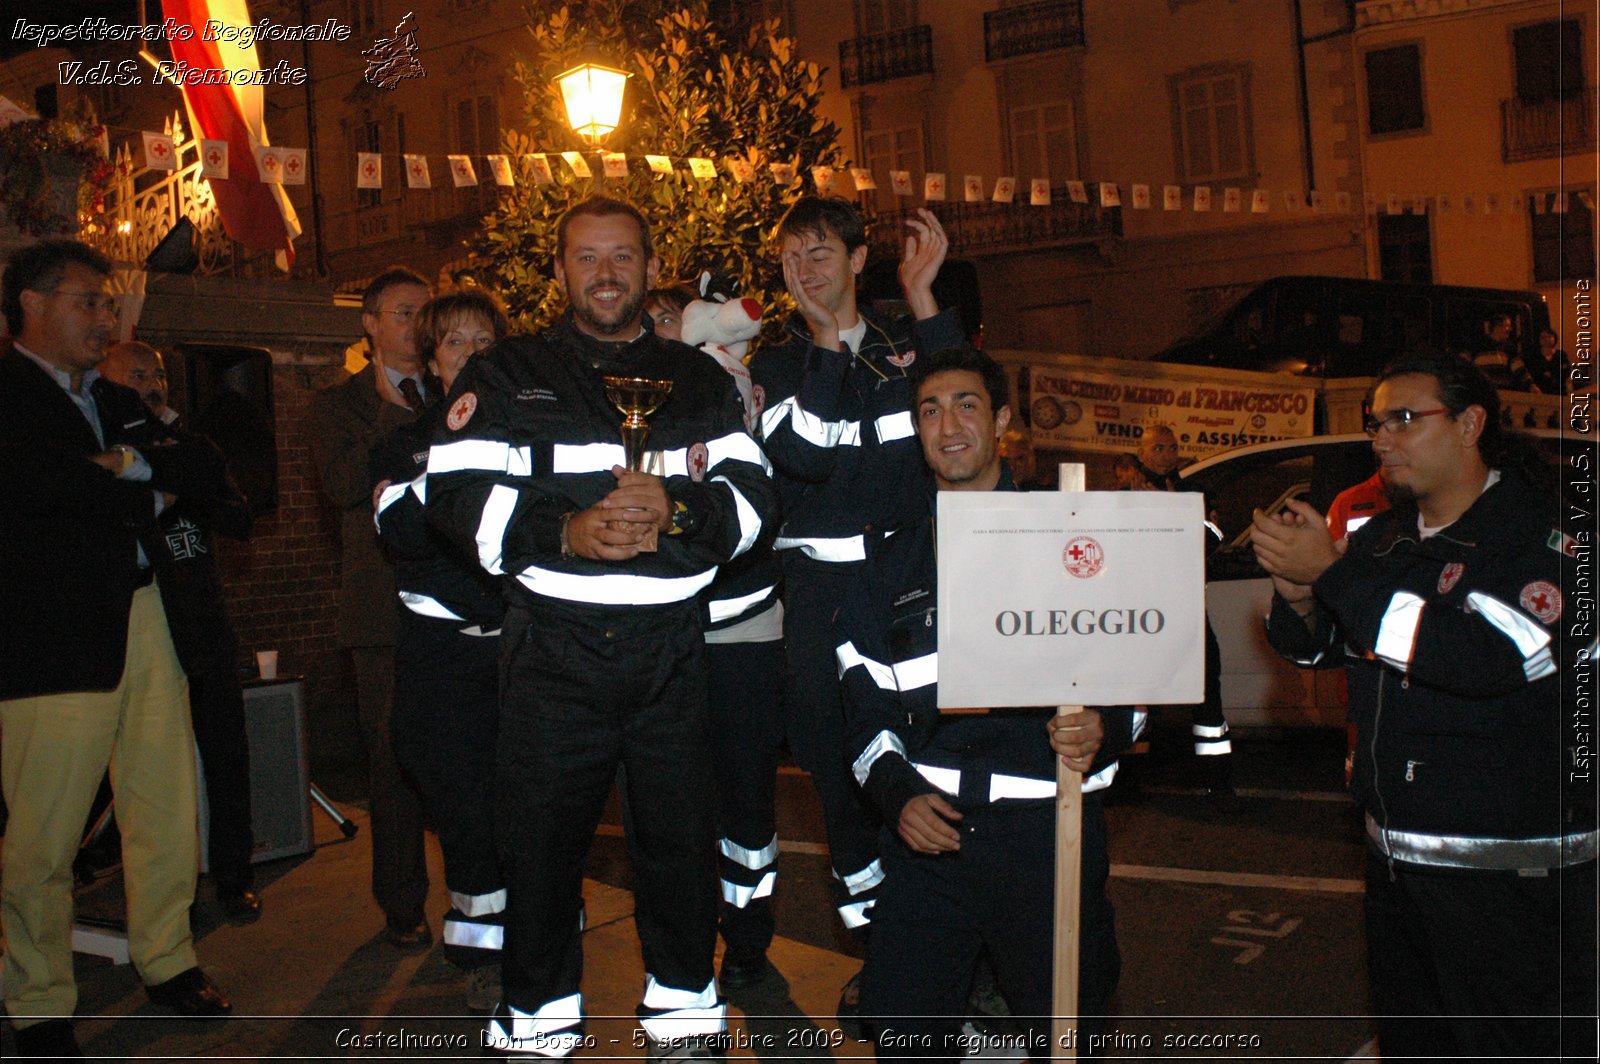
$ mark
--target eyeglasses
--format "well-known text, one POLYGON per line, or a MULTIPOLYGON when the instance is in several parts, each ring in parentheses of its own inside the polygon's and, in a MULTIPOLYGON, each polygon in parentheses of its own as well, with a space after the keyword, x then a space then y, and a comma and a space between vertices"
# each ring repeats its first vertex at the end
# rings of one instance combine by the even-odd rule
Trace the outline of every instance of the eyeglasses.
POLYGON ((64 291, 58 290, 48 294, 52 296, 63 297, 75 300, 77 306, 84 311, 91 313, 115 312, 117 304, 116 297, 104 293, 77 291, 64 291))
POLYGON ((1381 430, 1386 430, 1393 434, 1398 434, 1408 429, 1413 422, 1425 417, 1449 413, 1449 409, 1444 407, 1418 411, 1403 408, 1388 412, 1380 416, 1368 413, 1364 421, 1364 430, 1369 437, 1375 438, 1381 430))

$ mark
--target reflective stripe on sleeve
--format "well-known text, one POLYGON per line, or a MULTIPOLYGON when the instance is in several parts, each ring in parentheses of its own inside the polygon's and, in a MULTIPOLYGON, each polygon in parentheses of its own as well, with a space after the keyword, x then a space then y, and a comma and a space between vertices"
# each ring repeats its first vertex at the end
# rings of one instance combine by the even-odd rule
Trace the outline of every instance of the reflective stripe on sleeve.
POLYGON ((713 468, 720 462, 727 460, 740 461, 759 466, 771 476, 771 465, 760 445, 746 432, 738 431, 713 440, 706 440, 708 468, 713 468))
POLYGON ((724 476, 717 476, 712 479, 727 486, 733 498, 740 531, 740 539, 730 558, 739 556, 747 551, 753 546, 760 534, 762 526, 760 515, 735 485, 724 476))
POLYGON ((825 421, 805 410, 800 404, 797 396, 790 396, 764 412, 762 419, 763 435, 769 437, 786 418, 791 422, 793 432, 806 442, 819 447, 858 446, 860 442, 860 423, 856 421, 825 421))
POLYGON ((839 664, 839 673, 841 680, 850 668, 858 666, 864 668, 880 689, 893 692, 897 690, 894 670, 890 667, 860 654, 850 640, 836 648, 836 657, 839 664))
POLYGON ((874 421, 874 431, 881 444, 914 436, 914 428, 910 411, 900 411, 900 412, 879 417, 874 421))
POLYGON ((900 692, 907 692, 937 683, 937 651, 917 658, 895 663, 893 667, 893 676, 900 692))
POLYGON ((552 472, 560 474, 599 472, 609 472, 614 466, 625 465, 625 451, 620 443, 599 442, 586 444, 554 444, 552 458, 552 472))
POLYGON ((657 605, 683 601, 692 598, 713 581, 717 571, 716 567, 686 577, 650 577, 624 573, 584 574, 558 572, 531 566, 516 575, 518 582, 538 594, 553 598, 599 605, 657 605))
POLYGON ((493 487, 485 503, 475 535, 480 563, 486 571, 494 575, 504 575, 502 566, 505 534, 519 498, 519 493, 509 486, 501 484, 493 487))
POLYGON ((414 592, 400 591, 399 597, 406 607, 418 615, 445 620, 460 621, 465 620, 434 598, 414 592))
POLYGON ((738 616, 748 608, 764 600, 776 590, 776 585, 771 585, 750 594, 729 599, 713 599, 708 604, 709 619, 713 624, 738 616))
POLYGON ((529 476, 531 469, 531 453, 528 447, 514 448, 506 442, 477 439, 465 439, 434 445, 430 448, 427 469, 428 474, 445 474, 463 471, 475 471, 529 476))
POLYGON ((912 763, 917 772, 936 787, 950 795, 959 794, 961 774, 959 770, 936 766, 912 763))
POLYGON ((1550 650, 1551 636, 1543 626, 1517 609, 1500 600, 1480 592, 1470 592, 1466 599, 1467 608, 1478 612, 1488 623, 1512 642, 1523 656, 1525 676, 1530 683, 1555 674, 1557 668, 1550 650))
POLYGON ((906 751, 903 743, 897 735, 886 729, 878 733, 867 747, 855 760, 852 765, 853 774, 860 785, 865 786, 870 774, 873 763, 880 757, 887 753, 895 753, 905 759, 906 751))
POLYGON ((1400 590, 1393 595, 1380 624, 1374 648, 1377 657, 1402 670, 1408 670, 1415 643, 1416 633, 1424 607, 1424 599, 1414 594, 1400 590))
POLYGON ((995 773, 990 775, 988 800, 992 802, 1004 799, 1030 799, 1053 798, 1057 795, 1057 783, 1054 779, 1049 780, 995 773))
POLYGON ((777 550, 799 549, 808 556, 818 561, 839 563, 861 561, 865 559, 864 537, 860 535, 833 538, 815 537, 787 537, 779 535, 773 544, 777 550))
POLYGON ((376 523, 379 516, 395 503, 400 500, 411 486, 411 482, 402 482, 398 483, 392 483, 380 493, 374 515, 376 523))

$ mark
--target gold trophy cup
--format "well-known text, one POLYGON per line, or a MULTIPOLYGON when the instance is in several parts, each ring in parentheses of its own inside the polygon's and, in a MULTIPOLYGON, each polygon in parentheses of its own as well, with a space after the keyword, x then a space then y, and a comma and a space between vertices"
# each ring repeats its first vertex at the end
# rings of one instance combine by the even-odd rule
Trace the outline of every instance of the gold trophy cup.
MULTIPOLYGON (((627 470, 634 472, 641 471, 644 462, 649 431, 647 418, 665 402, 674 386, 672 380, 607 376, 603 378, 607 397, 624 416, 620 429, 627 470)), ((657 529, 653 527, 639 546, 641 551, 652 552, 657 550, 657 529)))

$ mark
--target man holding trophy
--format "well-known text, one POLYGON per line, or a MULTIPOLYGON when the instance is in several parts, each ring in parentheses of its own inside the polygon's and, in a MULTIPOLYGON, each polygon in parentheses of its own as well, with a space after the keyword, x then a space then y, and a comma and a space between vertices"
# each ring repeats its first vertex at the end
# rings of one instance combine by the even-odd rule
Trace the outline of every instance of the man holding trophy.
POLYGON ((619 764, 626 765, 637 883, 637 920, 648 979, 639 1013, 653 1056, 701 1056, 720 1047, 727 1023, 712 971, 719 895, 703 640, 696 597, 723 564, 752 547, 777 503, 762 451, 744 427, 742 405, 731 377, 699 351, 653 335, 641 308, 659 267, 645 219, 631 204, 596 195, 571 207, 559 222, 555 269, 571 307, 555 325, 533 336, 510 338, 469 362, 451 392, 445 428, 431 447, 427 480, 429 518, 509 589, 501 658, 502 704, 495 786, 498 837, 508 881, 502 1002, 489 1022, 489 1044, 506 1051, 561 1057, 584 1043, 580 988, 582 866, 619 764))

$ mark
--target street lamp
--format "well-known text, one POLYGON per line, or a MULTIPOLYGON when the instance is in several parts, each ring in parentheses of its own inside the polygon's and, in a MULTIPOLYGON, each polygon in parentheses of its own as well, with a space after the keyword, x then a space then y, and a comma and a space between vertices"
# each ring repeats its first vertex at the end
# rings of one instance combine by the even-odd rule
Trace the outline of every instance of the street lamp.
POLYGON ((626 80, 631 74, 598 64, 586 62, 559 75, 554 80, 560 86, 570 126, 593 146, 615 129, 619 123, 626 80))

